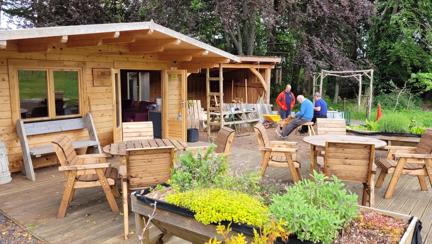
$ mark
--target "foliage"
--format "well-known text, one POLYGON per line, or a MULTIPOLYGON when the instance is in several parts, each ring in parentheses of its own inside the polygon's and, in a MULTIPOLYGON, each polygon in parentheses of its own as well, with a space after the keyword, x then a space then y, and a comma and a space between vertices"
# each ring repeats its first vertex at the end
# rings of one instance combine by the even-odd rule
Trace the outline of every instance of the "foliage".
MULTIPOLYGON (((265 225, 259 233, 255 228, 254 231, 254 237, 251 244, 263 244, 274 243, 278 237, 284 240, 288 240, 288 233, 284 229, 282 225, 273 220, 267 225, 265 225)), ((205 244, 220 244, 224 243, 231 244, 247 244, 243 234, 231 235, 231 228, 229 224, 227 228, 225 225, 218 225, 216 229, 218 234, 222 237, 220 242, 217 238, 212 238, 205 244)))
POLYGON ((422 105, 421 98, 416 94, 415 94, 408 92, 403 93, 399 96, 399 100, 398 98, 398 93, 396 92, 391 92, 389 93, 384 93, 379 95, 374 98, 376 104, 380 103, 379 104, 384 108, 392 109, 396 110, 411 109, 420 107, 422 105), (396 107, 396 102, 397 98, 398 100, 397 102, 397 106, 396 107))
POLYGON ((369 31, 368 46, 368 53, 371 60, 375 65, 378 77, 381 82, 377 84, 382 91, 387 92, 391 89, 389 82, 393 82, 400 87, 415 74, 432 70, 432 1, 428 0, 420 0, 416 1, 408 0, 380 0, 375 2, 377 13, 373 18, 371 27, 369 31))
POLYGON ((417 85, 420 89, 424 92, 432 90, 432 73, 430 72, 428 73, 418 73, 416 74, 412 73, 411 76, 410 82, 417 85))
POLYGON ((191 152, 187 152, 181 155, 179 159, 180 165, 173 169, 169 183, 175 190, 184 191, 199 188, 209 187, 217 184, 223 180, 227 173, 228 167, 225 159, 223 155, 219 155, 214 152, 215 147, 211 146, 204 152, 200 151, 199 150, 195 157, 191 152))
POLYGON ((269 211, 267 207, 257 199, 244 193, 217 188, 205 188, 201 189, 190 190, 182 193, 174 193, 167 196, 166 200, 170 203, 189 209, 195 213, 195 219, 203 224, 220 223, 224 221, 247 224, 254 226, 261 227, 269 221, 269 211))
POLYGON ((342 229, 344 225, 356 217, 358 213, 357 200, 357 195, 349 192, 345 189, 343 184, 335 177, 328 179, 324 174, 313 173, 314 180, 305 179, 287 189, 287 193, 283 195, 277 195, 273 197, 273 201, 270 207, 270 211, 278 220, 282 220, 286 229, 295 234, 301 240, 309 240, 315 242, 330 243, 337 237, 338 231, 342 229))
POLYGON ((411 121, 410 121, 409 117, 402 115, 404 114, 396 113, 389 113, 384 116, 378 121, 378 127, 380 132, 386 132, 405 133, 409 133, 409 126, 411 121))
POLYGON ((365 122, 366 128, 370 131, 378 131, 379 127, 378 122, 373 120, 370 120, 366 119, 365 122))

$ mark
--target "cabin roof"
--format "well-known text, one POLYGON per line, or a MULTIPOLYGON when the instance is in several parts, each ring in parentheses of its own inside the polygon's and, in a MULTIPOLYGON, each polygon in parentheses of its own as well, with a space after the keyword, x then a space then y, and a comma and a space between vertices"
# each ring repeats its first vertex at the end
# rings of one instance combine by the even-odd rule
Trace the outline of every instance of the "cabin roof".
MULTIPOLYGON (((180 50, 203 51, 199 54, 204 61, 206 57, 228 59, 220 62, 222 63, 231 62, 240 62, 240 57, 234 55, 188 36, 150 21, 150 22, 119 23, 66 26, 47 27, 23 29, 0 31, 0 49, 6 49, 9 44, 27 45, 31 45, 31 40, 35 43, 48 42, 60 43, 77 46, 83 46, 83 44, 92 43, 94 45, 124 43, 135 46, 130 52, 142 51, 137 46, 145 46, 146 50, 154 46, 154 50, 158 51, 169 50, 171 54, 173 50, 178 51, 180 50), (90 40, 99 40, 99 42, 89 41, 90 40)), ((176 56, 180 56, 179 52, 176 56)))

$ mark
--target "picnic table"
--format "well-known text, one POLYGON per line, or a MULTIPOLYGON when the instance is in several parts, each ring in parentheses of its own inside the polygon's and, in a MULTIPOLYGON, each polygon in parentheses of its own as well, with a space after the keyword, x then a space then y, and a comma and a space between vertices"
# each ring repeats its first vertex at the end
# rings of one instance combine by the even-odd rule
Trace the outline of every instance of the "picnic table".
POLYGON ((386 142, 375 138, 359 136, 347 135, 339 135, 325 134, 327 135, 322 135, 306 136, 302 140, 311 145, 310 164, 310 172, 312 172, 317 164, 318 151, 322 151, 325 147, 327 141, 332 141, 352 143, 363 143, 374 144, 376 149, 382 148, 386 146, 386 142))
POLYGON ((127 150, 132 149, 148 149, 166 147, 174 147, 178 151, 184 151, 188 147, 187 143, 180 139, 141 139, 143 140, 138 140, 122 141, 117 143, 113 143, 104 147, 103 150, 104 152, 113 156, 127 156, 127 150))

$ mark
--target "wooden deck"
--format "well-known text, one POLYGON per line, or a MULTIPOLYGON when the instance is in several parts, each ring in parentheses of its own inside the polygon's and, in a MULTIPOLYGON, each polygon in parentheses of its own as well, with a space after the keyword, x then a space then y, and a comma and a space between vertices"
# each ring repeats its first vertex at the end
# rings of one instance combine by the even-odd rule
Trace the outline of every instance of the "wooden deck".
MULTIPOLYGON (((121 215, 112 213, 106 201, 102 190, 97 188, 89 189, 81 189, 76 192, 76 196, 64 219, 57 219, 56 215, 63 191, 64 176, 54 167, 36 170, 36 182, 28 181, 22 174, 14 174, 12 183, 0 186, 0 208, 10 216, 26 227, 38 236, 50 243, 136 243, 136 239, 132 236, 128 241, 124 241, 122 236, 123 226, 123 219, 121 215)), ((392 199, 383 199, 385 189, 390 177, 386 181, 383 188, 376 191, 376 207, 417 216, 423 221, 422 235, 424 243, 432 244, 432 190, 425 192, 420 191, 416 177, 402 176, 392 199)), ((234 138, 234 146, 229 161, 234 171, 243 172, 258 169, 261 158, 256 145, 255 139, 253 135, 234 138)), ((299 141, 299 160, 302 164, 301 172, 303 177, 307 176, 309 147, 299 139, 295 137, 291 139, 299 141)), ((279 180, 284 183, 291 183, 291 178, 288 170, 270 168, 266 177, 279 180)), ((360 192, 360 186, 349 186, 354 192, 360 192)), ((134 219, 130 218, 131 230, 134 231, 134 219)), ((183 242, 174 238, 171 243, 183 242)), ((122 202, 118 201, 119 207, 122 202)))

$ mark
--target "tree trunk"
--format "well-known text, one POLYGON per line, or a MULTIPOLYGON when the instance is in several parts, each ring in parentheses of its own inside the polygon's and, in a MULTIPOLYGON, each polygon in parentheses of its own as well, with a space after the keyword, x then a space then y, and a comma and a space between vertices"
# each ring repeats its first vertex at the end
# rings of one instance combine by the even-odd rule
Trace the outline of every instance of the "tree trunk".
POLYGON ((333 103, 337 103, 338 102, 339 92, 339 79, 336 78, 335 81, 335 89, 334 94, 333 103))

